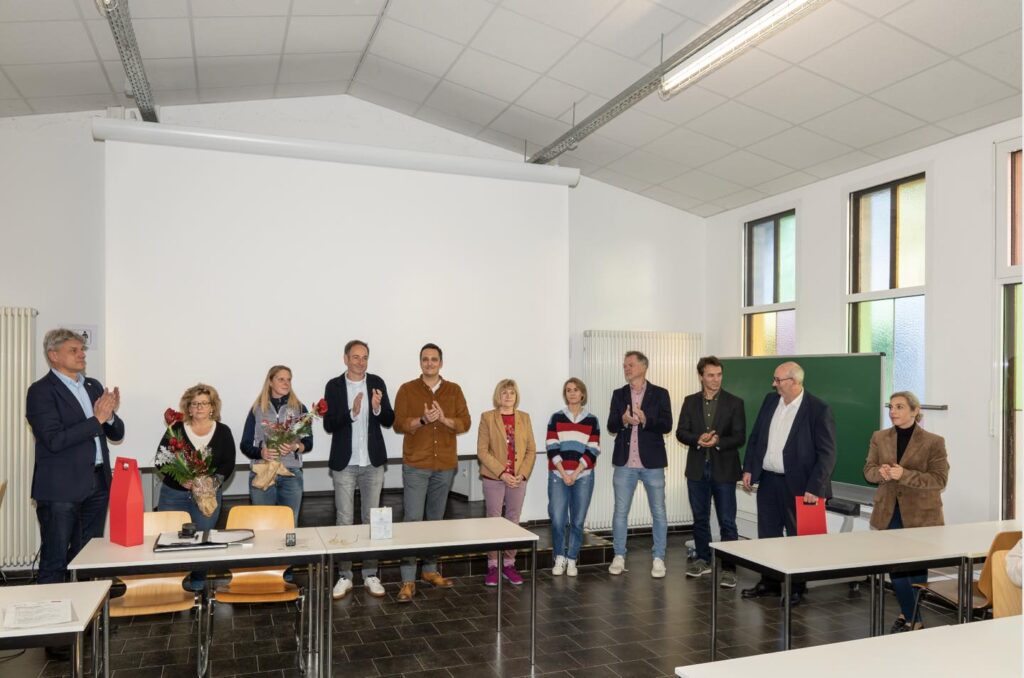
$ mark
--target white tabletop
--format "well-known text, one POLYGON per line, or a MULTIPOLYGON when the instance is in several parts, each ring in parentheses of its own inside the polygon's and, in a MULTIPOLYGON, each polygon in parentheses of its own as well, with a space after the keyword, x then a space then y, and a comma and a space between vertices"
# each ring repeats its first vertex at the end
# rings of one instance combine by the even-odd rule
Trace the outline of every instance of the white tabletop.
POLYGON ((190 565, 207 562, 230 563, 278 556, 297 557, 314 557, 324 554, 324 547, 315 528, 298 528, 291 530, 277 530, 255 531, 253 540, 242 543, 250 545, 230 545, 226 548, 153 552, 153 548, 157 535, 145 535, 142 545, 127 547, 114 544, 105 538, 93 538, 67 567, 72 571, 103 570, 128 567, 163 566, 175 564, 190 565), (296 533, 296 546, 285 547, 285 535, 288 531, 296 533))
POLYGON ((458 519, 393 524, 393 538, 385 540, 370 540, 370 527, 365 525, 321 527, 317 529, 328 554, 372 552, 399 551, 457 546, 480 546, 497 545, 515 541, 527 542, 539 540, 537 535, 503 518, 486 518, 458 519))
POLYGON ((1021 530, 1021 520, 1005 520, 974 523, 916 528, 905 528, 899 531, 904 538, 926 542, 938 547, 973 558, 985 557, 996 534, 1000 532, 1021 530))
POLYGON ((759 678, 788 678, 825 674, 830 678, 863 678, 870 675, 903 676, 981 676, 987 678, 1019 678, 1022 674, 1022 625, 1020 616, 876 637, 715 662, 678 667, 674 673, 681 678, 710 678, 742 676, 755 676, 759 678))
POLYGON ((4 629, 0 619, 0 638, 32 637, 45 635, 83 632, 89 625, 93 617, 102 605, 110 588, 110 581, 100 579, 99 581, 11 586, 0 587, 0 615, 10 605, 18 603, 30 603, 60 600, 70 600, 73 612, 73 620, 65 624, 19 629, 4 629))

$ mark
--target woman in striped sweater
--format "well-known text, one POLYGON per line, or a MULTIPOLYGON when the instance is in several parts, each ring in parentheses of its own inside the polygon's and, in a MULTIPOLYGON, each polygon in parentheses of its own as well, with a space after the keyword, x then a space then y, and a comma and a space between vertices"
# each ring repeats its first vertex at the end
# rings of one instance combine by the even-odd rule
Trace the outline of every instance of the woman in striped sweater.
POLYGON ((587 388, 579 378, 569 378, 563 386, 563 398, 567 407, 553 414, 549 420, 546 438, 549 474, 548 486, 549 502, 548 510, 552 529, 553 550, 555 559, 552 575, 577 576, 576 562, 582 543, 584 522, 593 492, 594 472, 597 457, 600 452, 600 431, 598 419, 586 410, 587 388), (568 524, 569 528, 568 550, 566 546, 566 528, 568 524))

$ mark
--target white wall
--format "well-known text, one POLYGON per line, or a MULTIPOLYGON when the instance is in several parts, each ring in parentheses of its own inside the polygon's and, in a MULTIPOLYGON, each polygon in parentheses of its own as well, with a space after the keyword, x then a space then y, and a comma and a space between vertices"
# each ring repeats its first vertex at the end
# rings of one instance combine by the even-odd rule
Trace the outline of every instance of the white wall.
POLYGON ((797 352, 803 354, 845 352, 847 345, 846 295, 848 270, 847 201, 850 192, 924 171, 927 183, 926 288, 926 389, 921 402, 949 405, 949 411, 926 411, 924 426, 946 438, 951 467, 950 480, 944 496, 947 523, 958 523, 998 518, 1000 453, 998 412, 1000 316, 995 264, 995 143, 1021 136, 1020 119, 990 127, 709 218, 707 222, 708 257, 732 252, 722 284, 708 289, 707 347, 722 354, 739 355, 741 351, 742 230, 744 222, 795 207, 797 216, 797 352))

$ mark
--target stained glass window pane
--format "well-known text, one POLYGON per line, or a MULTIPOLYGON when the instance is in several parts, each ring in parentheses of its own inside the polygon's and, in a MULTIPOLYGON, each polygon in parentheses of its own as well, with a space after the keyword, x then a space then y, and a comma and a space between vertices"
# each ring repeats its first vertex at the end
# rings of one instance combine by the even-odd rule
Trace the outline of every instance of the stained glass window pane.
POLYGON ((748 355, 755 356, 776 354, 776 313, 761 313, 747 315, 748 355))
POLYGON ((1023 309, 1022 304, 1022 284, 1013 285, 1013 306, 1012 317, 1007 320, 1013 324, 1013 346, 1012 351, 1015 388, 1014 393, 1014 401, 1011 405, 1013 410, 1020 411, 1024 405, 1024 366, 1024 345, 1022 345, 1022 329, 1021 322, 1023 309))
POLYGON ((925 180, 923 178, 901 184, 897 188, 897 288, 925 285, 925 180))
POLYGON ((1010 265, 1018 265, 1022 263, 1022 196, 1022 158, 1022 151, 1018 150, 1011 155, 1011 202, 1010 265))
POLYGON ((859 273, 854 292, 862 292, 889 289, 890 261, 890 226, 891 222, 890 205, 890 190, 886 189, 862 195, 859 199, 858 252, 859 273))
POLYGON ((778 222, 780 231, 779 238, 779 297, 775 302, 782 303, 796 301, 795 285, 796 251, 795 234, 795 212, 781 217, 778 222))
POLYGON ((752 243, 750 268, 751 282, 751 297, 748 301, 748 305, 761 305, 774 303, 774 263, 775 259, 774 244, 774 221, 768 221, 751 225, 750 232, 752 243))
POLYGON ((925 340, 924 318, 925 312, 925 296, 896 298, 894 313, 894 333, 892 361, 894 391, 908 390, 923 398, 925 385, 925 362, 924 358, 925 340))
POLYGON ((780 355, 792 355, 796 353, 796 341, 795 310, 787 310, 785 311, 779 311, 776 315, 776 352, 780 355))
POLYGON ((856 303, 852 305, 853 325, 856 329, 851 352, 861 353, 874 352, 884 352, 887 357, 886 361, 887 373, 885 388, 886 393, 892 393, 892 358, 894 354, 893 347, 893 300, 888 298, 883 300, 856 303))

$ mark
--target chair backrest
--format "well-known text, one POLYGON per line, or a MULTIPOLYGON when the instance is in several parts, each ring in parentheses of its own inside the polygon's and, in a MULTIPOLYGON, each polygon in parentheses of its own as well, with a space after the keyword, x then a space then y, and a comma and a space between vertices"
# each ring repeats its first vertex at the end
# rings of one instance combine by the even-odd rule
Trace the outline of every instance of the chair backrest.
POLYGON ((6 481, 0 482, 0 506, 2 506, 4 497, 6 492, 8 481, 4 480, 6 481))
POLYGON ((152 535, 164 532, 178 532, 183 524, 191 521, 190 515, 184 511, 157 511, 143 513, 143 533, 146 535, 152 535))
POLYGON ((294 529, 294 518, 292 508, 285 506, 266 506, 240 505, 232 508, 229 512, 226 525, 227 529, 278 530, 289 530, 294 529))
POLYGON ((993 591, 992 580, 993 554, 997 551, 1008 550, 1012 549, 1021 538, 1022 530, 1013 531, 999 532, 994 538, 989 550, 978 581, 978 589, 990 602, 992 598, 993 591))
POLYGON ((1009 552, 1004 550, 998 550, 991 555, 993 566, 992 583, 993 587, 992 600, 992 610, 994 618, 998 618, 1021 615, 1022 611, 1022 588, 1012 582, 1006 569, 1007 556, 1009 552))

